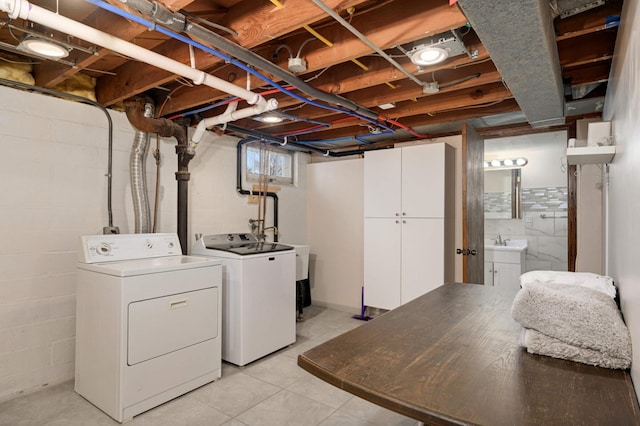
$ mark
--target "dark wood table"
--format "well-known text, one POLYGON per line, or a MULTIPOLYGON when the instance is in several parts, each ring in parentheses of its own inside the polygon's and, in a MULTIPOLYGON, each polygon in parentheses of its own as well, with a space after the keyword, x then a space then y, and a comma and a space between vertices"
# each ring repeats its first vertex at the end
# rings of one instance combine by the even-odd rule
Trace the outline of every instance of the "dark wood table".
POLYGON ((451 283, 437 289, 300 355, 297 364, 312 374, 344 390, 371 402, 428 424, 535 425, 640 425, 640 411, 628 371, 612 370, 527 353, 518 343, 521 327, 511 319, 510 310, 514 293, 480 285, 451 283))

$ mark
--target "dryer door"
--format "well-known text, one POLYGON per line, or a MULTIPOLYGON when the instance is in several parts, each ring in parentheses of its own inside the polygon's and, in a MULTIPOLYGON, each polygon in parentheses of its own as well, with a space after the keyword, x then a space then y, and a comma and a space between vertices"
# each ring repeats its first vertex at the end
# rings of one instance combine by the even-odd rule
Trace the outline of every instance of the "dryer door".
POLYGON ((128 365, 133 365, 217 337, 218 323, 218 288, 213 287, 200 290, 183 293, 130 303, 128 309, 128 365))

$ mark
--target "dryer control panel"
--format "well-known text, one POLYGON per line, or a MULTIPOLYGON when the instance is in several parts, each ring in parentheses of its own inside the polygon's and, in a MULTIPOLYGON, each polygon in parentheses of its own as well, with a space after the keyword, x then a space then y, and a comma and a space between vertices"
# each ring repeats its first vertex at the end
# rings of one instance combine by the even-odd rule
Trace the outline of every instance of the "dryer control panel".
POLYGON ((81 238, 82 251, 80 261, 84 263, 91 263, 115 261, 171 256, 178 256, 182 255, 180 243, 177 234, 171 233, 157 233, 155 234, 118 234, 83 236, 81 238))

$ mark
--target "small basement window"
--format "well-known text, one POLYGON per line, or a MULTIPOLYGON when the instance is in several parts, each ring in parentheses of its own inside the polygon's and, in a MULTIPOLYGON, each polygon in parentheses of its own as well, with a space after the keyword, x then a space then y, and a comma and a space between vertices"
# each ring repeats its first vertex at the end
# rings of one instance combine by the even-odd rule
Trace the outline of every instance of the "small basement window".
MULTIPOLYGON (((294 153, 290 151, 270 147, 261 149, 260 145, 247 145, 246 152, 246 169, 247 173, 246 177, 248 181, 259 181, 261 161, 261 156, 265 155, 268 162, 268 170, 269 182, 284 184, 293 184, 293 167, 294 153)), ((267 169, 266 165, 263 166, 267 169)))

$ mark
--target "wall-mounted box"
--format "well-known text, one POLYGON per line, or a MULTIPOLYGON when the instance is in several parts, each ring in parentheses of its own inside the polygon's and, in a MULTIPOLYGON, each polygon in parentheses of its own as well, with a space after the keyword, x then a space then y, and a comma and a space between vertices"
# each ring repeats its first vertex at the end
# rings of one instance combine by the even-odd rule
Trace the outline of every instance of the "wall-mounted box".
POLYGON ((611 135, 611 121, 602 121, 600 122, 592 122, 588 123, 587 146, 589 147, 603 145, 611 145, 609 139, 611 135))
POLYGON ((567 148, 567 161, 569 165, 586 164, 606 164, 611 163, 615 154, 615 146, 589 146, 585 147, 579 147, 567 148))

